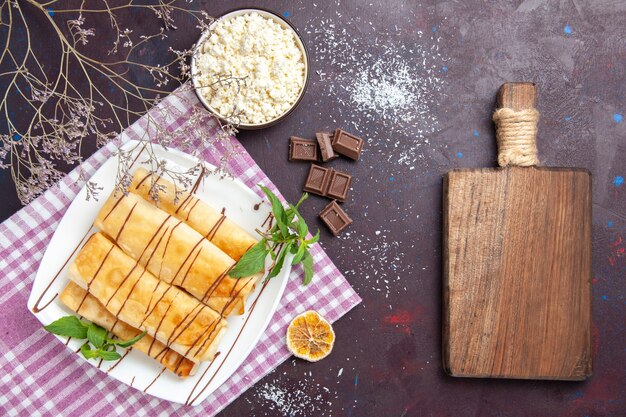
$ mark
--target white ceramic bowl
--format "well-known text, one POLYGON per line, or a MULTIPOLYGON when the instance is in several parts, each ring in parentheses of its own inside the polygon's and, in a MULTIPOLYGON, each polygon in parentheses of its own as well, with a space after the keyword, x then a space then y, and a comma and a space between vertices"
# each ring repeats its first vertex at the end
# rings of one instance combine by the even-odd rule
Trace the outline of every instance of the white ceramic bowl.
MULTIPOLYGON (((237 125, 237 128, 247 130, 260 129, 274 125, 286 118, 298 106, 304 95, 308 85, 310 69, 308 53, 304 42, 297 29, 281 16, 271 11, 257 8, 245 8, 243 9, 238 9, 225 13, 214 21, 211 26, 222 20, 226 20, 234 17, 251 13, 256 13, 267 19, 271 19, 282 27, 293 32, 298 46, 302 52, 305 70, 304 77, 304 82, 298 97, 292 106, 285 112, 276 118, 259 124, 241 123, 237 125)), ((203 95, 200 91, 201 86, 196 75, 199 72, 196 66, 196 55, 201 53, 200 49, 211 32, 209 30, 202 34, 197 43, 191 58, 191 77, 194 88, 199 100, 204 106, 208 110, 222 120, 225 120, 224 115, 219 114, 215 109, 211 107, 203 95)))

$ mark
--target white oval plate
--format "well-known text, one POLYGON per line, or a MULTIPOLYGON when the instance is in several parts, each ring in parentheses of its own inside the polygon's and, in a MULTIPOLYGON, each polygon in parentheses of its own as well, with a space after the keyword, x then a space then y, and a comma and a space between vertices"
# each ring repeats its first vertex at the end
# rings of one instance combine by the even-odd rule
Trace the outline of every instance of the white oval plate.
MULTIPOLYGON (((100 364, 94 360, 87 361, 81 354, 76 352, 84 341, 70 340, 66 347, 75 355, 125 384, 153 395, 173 402, 198 404, 229 378, 245 360, 262 335, 278 304, 285 288, 291 268, 290 258, 278 276, 259 286, 247 298, 245 315, 228 317, 228 329, 218 349, 219 355, 210 363, 202 363, 194 376, 182 379, 168 371, 162 372, 164 367, 143 353, 133 350, 119 361, 104 362, 100 364)), ((100 167, 91 179, 103 188, 97 201, 92 198, 87 202, 85 187, 80 191, 66 212, 48 246, 36 275, 28 302, 28 307, 42 324, 46 325, 63 316, 74 313, 58 301, 58 295, 69 281, 65 272, 87 237, 96 231, 92 224, 109 194, 113 191, 118 165, 118 156, 113 156, 100 167)), ((255 229, 262 229, 271 211, 269 204, 259 204, 262 200, 239 179, 220 179, 218 175, 208 175, 198 189, 196 195, 218 209, 225 208, 228 216, 250 233, 257 236, 255 229)), ((182 152, 153 145, 154 153, 169 164, 187 170, 198 163, 197 159, 182 152)), ((138 142, 131 141, 125 145, 125 149, 137 149, 138 142)), ((143 159, 141 154, 131 171, 139 167, 143 159)), ((57 336, 65 345, 68 338, 57 336)), ((216 169, 212 165, 205 163, 206 169, 216 169)), ((124 349, 119 349, 120 354, 124 355, 124 349)))

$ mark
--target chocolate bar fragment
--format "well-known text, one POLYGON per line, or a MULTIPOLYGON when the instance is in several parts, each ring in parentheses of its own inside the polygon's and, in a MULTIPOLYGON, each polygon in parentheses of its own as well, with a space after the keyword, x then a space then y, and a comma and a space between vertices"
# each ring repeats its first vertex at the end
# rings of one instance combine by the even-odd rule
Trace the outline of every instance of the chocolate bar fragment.
POLYGON ((332 173, 333 170, 319 166, 315 164, 311 164, 311 165, 303 190, 307 192, 313 193, 318 195, 325 196, 328 190, 332 173))
POLYGON ((346 199, 352 180, 352 176, 346 173, 312 164, 309 171, 303 190, 307 192, 316 194, 322 196, 333 198, 342 202, 346 199))
POLYGON ((333 235, 337 235, 345 228, 352 223, 352 220, 335 201, 333 201, 325 207, 319 215, 322 220, 328 227, 333 235))
POLYGON ((318 161, 318 147, 315 141, 292 136, 290 137, 289 154, 289 161, 318 161))
POLYGON ((352 176, 349 174, 331 169, 331 173, 330 180, 326 196, 333 198, 342 202, 344 202, 348 194, 352 179, 352 176))
POLYGON ((345 156, 354 160, 358 160, 362 150, 364 141, 360 138, 341 129, 336 129, 335 133, 332 140, 332 148, 337 153, 345 156))
POLYGON ((321 152, 322 161, 327 162, 325 161, 333 160, 339 156, 334 152, 332 144, 333 138, 332 134, 328 132, 316 132, 316 138, 320 148, 321 152))

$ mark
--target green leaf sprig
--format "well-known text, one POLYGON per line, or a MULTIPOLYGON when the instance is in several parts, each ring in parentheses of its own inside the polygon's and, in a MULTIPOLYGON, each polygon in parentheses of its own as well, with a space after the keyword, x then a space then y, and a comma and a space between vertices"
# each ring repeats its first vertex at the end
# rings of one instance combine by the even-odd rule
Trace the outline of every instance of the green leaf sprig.
POLYGON ((298 211, 302 203, 308 198, 308 194, 304 193, 296 205, 289 204, 286 210, 276 195, 266 187, 259 185, 270 201, 276 224, 267 232, 256 230, 263 238, 243 255, 233 269, 229 272, 229 276, 236 278, 246 277, 264 270, 266 256, 270 255, 273 263, 266 279, 270 279, 278 275, 284 264, 287 253, 294 254, 292 265, 302 264, 304 271, 303 283, 307 285, 311 282, 313 275, 313 259, 309 251, 310 246, 319 240, 319 230, 312 238, 307 239, 309 229, 305 221, 298 211))
POLYGON ((84 322, 75 316, 71 315, 60 318, 43 328, 56 335, 71 337, 77 339, 88 339, 81 347, 80 351, 86 359, 99 358, 106 360, 116 360, 122 357, 116 350, 116 346, 124 348, 129 347, 146 335, 145 331, 130 340, 124 341, 109 338, 107 330, 93 323, 88 323, 84 322))

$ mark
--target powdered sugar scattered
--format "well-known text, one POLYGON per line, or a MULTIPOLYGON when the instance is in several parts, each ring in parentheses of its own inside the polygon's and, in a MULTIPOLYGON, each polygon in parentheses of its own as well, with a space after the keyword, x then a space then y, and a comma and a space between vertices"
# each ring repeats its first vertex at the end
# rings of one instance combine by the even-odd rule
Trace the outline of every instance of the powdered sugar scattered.
MULTIPOLYGON (((357 72, 355 82, 347 89, 350 94, 350 99, 361 109, 368 112, 377 112, 382 119, 387 120, 394 118, 396 112, 400 109, 407 109, 417 98, 412 85, 413 79, 405 62, 398 62, 395 58, 390 65, 384 64, 382 60, 377 61, 371 68, 363 69, 357 72)), ((406 117, 412 119, 416 116, 411 112, 406 117)))
POLYGON ((371 289, 380 293, 386 298, 393 294, 406 290, 404 286, 403 279, 413 267, 413 263, 405 261, 406 249, 399 241, 390 239, 386 233, 375 233, 377 237, 371 237, 352 231, 346 231, 337 238, 351 243, 344 246, 341 257, 357 255, 366 259, 367 264, 357 263, 354 269, 343 271, 348 276, 357 276, 361 282, 367 283, 371 289))
POLYGON ((376 201, 377 206, 387 205, 396 215, 386 218, 384 226, 378 220, 368 218, 370 208, 366 197, 358 206, 346 204, 346 210, 356 221, 371 223, 371 229, 363 231, 348 229, 337 237, 346 244, 334 256, 340 264, 351 265, 353 269, 341 271, 362 291, 373 291, 388 300, 390 310, 395 295, 407 291, 407 284, 414 290, 419 281, 405 279, 428 267, 419 260, 415 244, 419 237, 411 230, 396 223, 408 218, 420 219, 416 212, 417 202, 410 202, 399 205, 389 204, 405 192, 415 193, 416 179, 430 182, 430 176, 418 175, 431 171, 432 155, 440 155, 439 148, 446 148, 446 143, 430 141, 440 128, 437 117, 439 105, 444 101, 444 85, 447 68, 446 59, 439 51, 441 39, 439 30, 418 31, 413 23, 424 20, 419 16, 411 16, 407 10, 406 20, 390 26, 378 21, 375 25, 363 20, 358 14, 344 15, 321 6, 319 16, 311 19, 305 29, 313 65, 319 77, 313 81, 313 88, 322 91, 322 98, 315 104, 321 107, 332 103, 333 122, 363 137, 366 142, 360 163, 356 185, 389 183, 376 201), (380 170, 381 166, 387 167, 388 171, 380 170))
POLYGON ((336 18, 324 18, 311 20, 305 31, 312 36, 313 57, 317 67, 323 68, 324 76, 318 79, 326 96, 337 99, 333 111, 337 112, 341 123, 348 122, 355 131, 361 134, 367 132, 377 140, 368 140, 365 152, 377 152, 387 160, 411 167, 423 156, 423 147, 429 145, 428 136, 438 130, 438 121, 433 110, 441 100, 443 83, 442 71, 444 59, 439 52, 439 37, 434 34, 426 36, 419 30, 409 43, 398 28, 381 31, 377 29, 368 35, 363 35, 360 30, 357 37, 353 32, 367 23, 359 21, 359 17, 349 18, 338 14, 336 18))
POLYGON ((255 403, 260 403, 263 407, 264 414, 259 414, 256 410, 252 415, 295 417, 322 416, 332 417, 332 399, 338 399, 337 394, 333 392, 328 388, 305 379, 283 383, 282 378, 278 378, 273 381, 261 384, 255 389, 254 395, 256 399, 255 403))
MULTIPOLYGON (((320 8, 319 16, 310 20, 305 29, 315 76, 311 78, 312 87, 322 91, 322 99, 312 104, 322 108, 331 104, 334 127, 346 127, 366 140, 355 188, 388 181, 390 186, 376 196, 375 202, 367 195, 358 204, 346 202, 345 209, 356 221, 368 223, 371 227, 363 229, 348 228, 337 237, 342 243, 341 250, 333 253, 338 264, 351 265, 352 269, 342 271, 360 291, 376 294, 376 301, 384 300, 391 310, 395 294, 415 290, 420 284, 416 274, 428 268, 428 264, 420 262, 416 246, 416 227, 406 228, 408 218, 414 227, 421 217, 416 211, 418 203, 413 201, 400 205, 393 203, 400 193, 414 192, 414 181, 401 181, 407 177, 416 178, 418 173, 427 173, 430 151, 446 144, 430 142, 430 136, 439 129, 436 111, 443 94, 445 58, 439 54, 439 38, 435 32, 424 34, 411 28, 411 36, 403 35, 397 27, 386 29, 374 28, 372 24, 360 20, 359 16, 343 16, 327 7, 311 5, 320 8), (370 216, 370 203, 395 211, 383 222, 370 216), (380 170, 383 161, 390 171, 380 170)), ((253 404, 261 403, 261 414, 255 408, 249 415, 294 417, 305 416, 332 416, 333 409, 340 415, 347 415, 344 408, 354 407, 358 399, 338 398, 336 392, 315 382, 311 371, 307 369, 296 381, 285 374, 255 387, 253 404)), ((353 384, 356 392, 359 381, 359 372, 351 366, 363 351, 352 357, 346 357, 344 362, 324 378, 324 384, 353 384)), ((423 181, 430 180, 430 176, 422 176, 423 181)))

